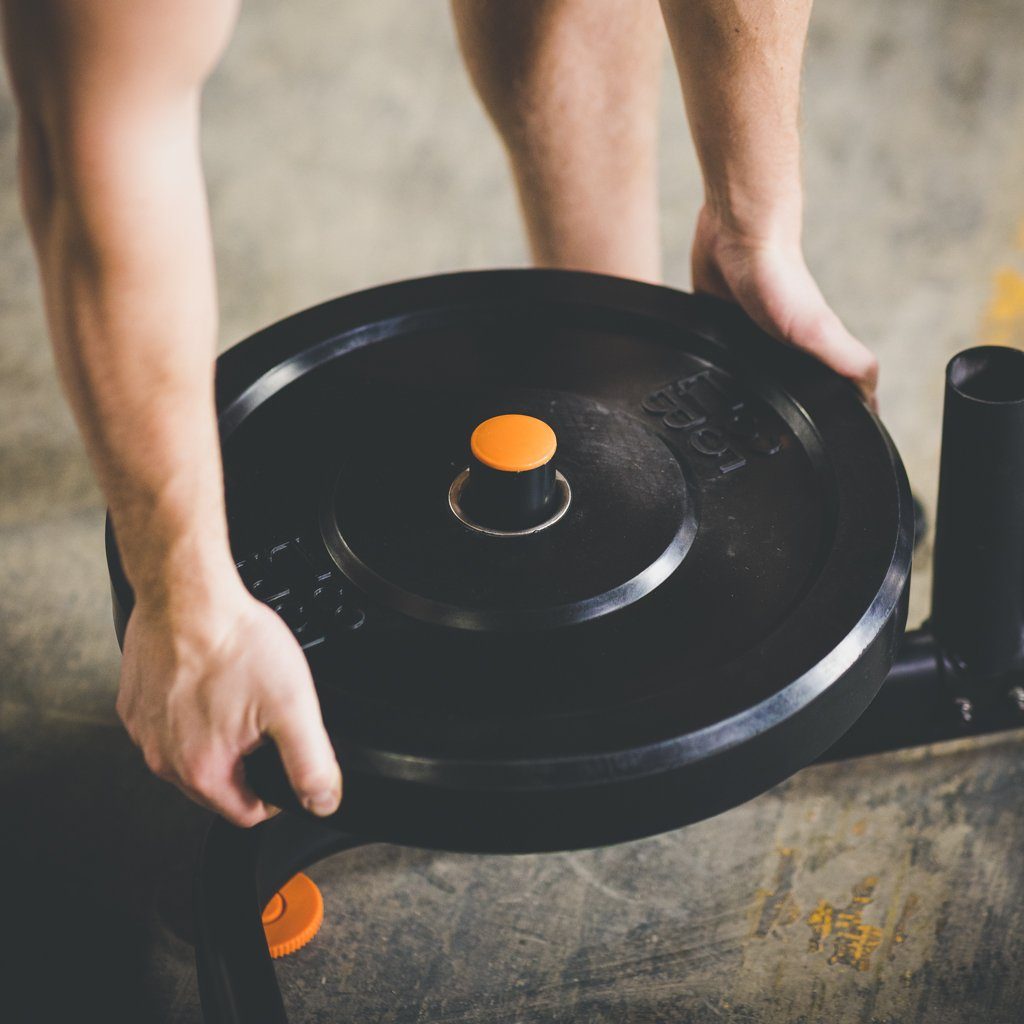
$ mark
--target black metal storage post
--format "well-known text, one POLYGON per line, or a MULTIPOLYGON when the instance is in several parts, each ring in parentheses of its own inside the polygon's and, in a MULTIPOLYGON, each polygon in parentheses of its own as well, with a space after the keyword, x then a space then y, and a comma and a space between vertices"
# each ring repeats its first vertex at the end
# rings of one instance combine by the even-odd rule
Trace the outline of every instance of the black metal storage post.
POLYGON ((934 559, 933 630, 943 650, 966 669, 974 680, 992 680, 1021 666, 1024 619, 1024 351, 994 346, 982 346, 963 351, 947 365, 939 496, 934 559))

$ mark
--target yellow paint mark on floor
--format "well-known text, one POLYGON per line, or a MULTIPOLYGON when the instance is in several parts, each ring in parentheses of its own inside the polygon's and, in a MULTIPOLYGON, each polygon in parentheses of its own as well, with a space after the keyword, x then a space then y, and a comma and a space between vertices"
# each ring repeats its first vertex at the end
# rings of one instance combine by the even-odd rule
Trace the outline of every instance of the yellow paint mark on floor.
POLYGON ((859 914, 840 914, 837 930, 834 951, 828 960, 829 964, 845 964, 859 971, 866 971, 870 969, 871 955, 881 944, 883 934, 880 928, 860 921, 859 914))
MULTIPOLYGON (((849 967, 858 972, 870 971, 875 961, 887 953, 892 960, 892 947, 905 943, 909 937, 908 924, 918 905, 918 897, 910 893, 898 914, 892 907, 881 927, 865 921, 864 917, 874 903, 881 880, 878 875, 869 875, 852 884, 847 905, 838 906, 821 898, 803 919, 811 934, 807 949, 810 954, 826 954, 828 965, 849 967), (881 950, 887 938, 889 943, 881 950)), ((791 847, 781 847, 777 849, 778 861, 771 890, 760 888, 755 893, 755 924, 750 939, 785 938, 785 928, 803 916, 793 892, 799 861, 798 851, 791 847)), ((785 958, 779 961, 780 972, 785 958)))
POLYGON ((863 910, 872 903, 879 880, 876 876, 868 876, 854 886, 848 906, 838 909, 826 900, 821 900, 804 921, 813 932, 809 944, 809 952, 821 952, 830 938, 833 951, 827 960, 830 965, 847 965, 858 971, 870 970, 872 954, 881 946, 884 934, 881 928, 863 921, 863 910))
POLYGON ((800 918, 800 909, 793 897, 792 888, 795 866, 795 849, 788 847, 780 847, 777 852, 779 858, 773 883, 771 890, 758 889, 759 907, 753 937, 763 938, 774 932, 777 927, 790 925, 800 918))
POLYGON ((1024 273, 1007 266, 998 269, 994 275, 992 295, 982 323, 981 341, 987 344, 1024 346, 1024 273))
MULTIPOLYGON (((982 319, 979 343, 1024 347, 1024 267, 1019 259, 1015 265, 1005 265, 998 268, 993 275, 991 297, 982 319)), ((1024 255, 1024 219, 1018 225, 1015 240, 1015 248, 1024 255)))
POLYGON ((834 907, 827 900, 820 900, 816 907, 810 913, 806 921, 812 932, 812 937, 809 942, 809 951, 814 952, 820 952, 824 943, 832 931, 834 912, 834 907))

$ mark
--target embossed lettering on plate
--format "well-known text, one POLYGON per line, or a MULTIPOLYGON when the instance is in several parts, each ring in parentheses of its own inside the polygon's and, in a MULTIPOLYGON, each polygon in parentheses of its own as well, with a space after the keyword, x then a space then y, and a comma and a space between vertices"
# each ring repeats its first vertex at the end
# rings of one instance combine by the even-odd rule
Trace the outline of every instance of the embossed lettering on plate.
POLYGON ((696 462, 714 466, 719 474, 726 474, 743 468, 751 456, 773 456, 783 448, 783 437, 766 427, 755 410, 755 402, 734 379, 718 369, 708 368, 663 386, 645 397, 641 405, 646 412, 661 417, 663 425, 669 430, 686 432, 689 449, 700 457, 696 462))

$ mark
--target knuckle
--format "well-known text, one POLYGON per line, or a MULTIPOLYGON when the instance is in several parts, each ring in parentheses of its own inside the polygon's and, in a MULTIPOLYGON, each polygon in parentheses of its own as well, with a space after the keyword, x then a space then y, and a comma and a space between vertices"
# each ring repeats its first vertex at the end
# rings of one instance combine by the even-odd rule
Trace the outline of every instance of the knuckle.
POLYGON ((879 373, 879 366, 877 358, 867 349, 851 351, 842 364, 838 368, 843 375, 870 391, 876 387, 879 373))
POLYGON ((277 723, 289 720, 295 715, 295 692, 289 684, 281 680, 272 684, 268 684, 262 696, 262 702, 264 713, 269 721, 277 723))
MULTIPOLYGON (((286 710, 302 707, 305 699, 313 693, 313 685, 311 676, 298 673, 282 673, 275 678, 266 680, 264 684, 267 697, 271 702, 286 710)), ((308 673, 304 661, 301 667, 308 673)), ((294 640, 289 633, 289 642, 294 640)))
POLYGON ((179 775, 185 785, 205 797, 211 796, 216 787, 214 774, 208 761, 200 757, 191 757, 185 759, 180 767, 179 775))
POLYGON ((828 349, 829 345, 836 333, 836 327, 832 317, 825 313, 818 313, 809 318, 805 323, 797 325, 793 330, 795 335, 793 339, 796 344, 814 353, 821 353, 828 349))
POLYGON ((137 747, 141 749, 144 745, 144 740, 141 732, 134 721, 122 719, 122 725, 131 742, 137 747))
POLYGON ((878 357, 869 351, 864 363, 863 377, 873 385, 877 383, 879 377, 880 365, 878 357))
POLYGON ((129 735, 133 735, 133 723, 134 717, 133 712, 134 702, 122 691, 120 691, 115 702, 115 711, 124 728, 128 731, 129 735))
POLYGON ((143 756, 147 767, 151 773, 160 778, 165 780, 169 778, 172 773, 169 765, 159 748, 154 745, 146 745, 143 749, 143 756))
POLYGON ((253 808, 243 811, 236 812, 228 816, 230 821, 238 827, 245 828, 251 828, 263 821, 268 816, 265 812, 259 808, 253 808))

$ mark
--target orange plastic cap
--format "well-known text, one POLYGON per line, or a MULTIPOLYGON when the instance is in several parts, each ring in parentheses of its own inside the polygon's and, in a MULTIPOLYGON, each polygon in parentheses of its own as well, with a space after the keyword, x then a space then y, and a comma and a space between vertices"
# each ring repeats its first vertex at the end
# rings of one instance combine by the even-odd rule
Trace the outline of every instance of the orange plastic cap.
POLYGON ((275 959, 289 954, 303 947, 315 937, 322 923, 324 910, 322 895, 314 882, 305 874, 299 873, 287 882, 271 899, 263 910, 262 921, 271 957, 275 959))
POLYGON ((545 465, 555 454, 557 444, 555 434, 551 427, 541 420, 531 416, 519 414, 506 414, 490 418, 476 427, 471 438, 471 449, 475 458, 483 464, 497 470, 509 472, 524 472, 545 465))

